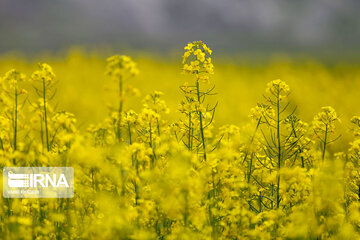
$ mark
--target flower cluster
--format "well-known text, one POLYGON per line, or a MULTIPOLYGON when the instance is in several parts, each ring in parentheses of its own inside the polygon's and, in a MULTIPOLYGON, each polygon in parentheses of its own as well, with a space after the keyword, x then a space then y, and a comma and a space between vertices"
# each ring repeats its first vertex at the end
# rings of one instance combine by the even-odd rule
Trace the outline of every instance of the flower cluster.
POLYGON ((183 72, 187 74, 196 74, 197 80, 201 80, 207 82, 209 78, 206 74, 214 74, 214 67, 212 63, 212 60, 210 56, 212 54, 212 50, 209 49, 206 44, 201 41, 195 41, 188 44, 184 49, 186 50, 183 56, 183 72))
POLYGON ((131 57, 124 55, 115 55, 113 56, 112 56, 107 59, 106 74, 115 78, 123 77, 124 78, 134 76, 140 73, 137 67, 135 62, 131 59, 131 57))
POLYGON ((352 127, 351 129, 356 137, 359 137, 360 135, 360 118, 359 116, 355 116, 351 118, 352 127))
POLYGON ((31 76, 31 79, 34 81, 40 81, 40 82, 44 81, 46 85, 47 84, 51 83, 54 81, 55 75, 53 71, 51 66, 45 63, 39 63, 38 66, 39 70, 35 71, 31 76))
POLYGON ((319 132, 323 132, 327 131, 330 132, 334 132, 335 130, 335 123, 339 121, 339 119, 336 112, 332 107, 328 106, 324 107, 322 107, 322 111, 315 116, 313 121, 313 125, 314 131, 319 132))
POLYGON ((275 80, 274 80, 268 83, 267 86, 266 92, 269 94, 273 95, 278 96, 280 101, 287 97, 290 92, 290 89, 288 85, 283 81, 279 79, 275 80))
MULTIPOLYGON (((201 78, 213 72, 210 56, 212 52, 202 41, 187 44, 184 56, 184 71, 191 74, 195 81, 180 87, 184 96, 182 100, 171 101, 176 94, 166 95, 159 91, 152 91, 134 105, 129 94, 124 102, 127 89, 135 89, 124 85, 122 81, 137 74, 138 70, 131 58, 124 56, 113 56, 108 59, 107 72, 120 85, 110 89, 119 94, 113 99, 118 106, 108 109, 95 107, 100 100, 98 88, 83 102, 90 105, 92 111, 80 116, 61 109, 56 103, 58 95, 54 96, 55 76, 50 65, 42 64, 31 76, 33 89, 27 88, 25 75, 13 69, 0 79, 0 105, 3 110, 0 114, 0 166, 69 166, 75 169, 75 196, 70 199, 12 199, 0 198, 0 239, 360 239, 360 117, 353 117, 350 122, 354 139, 350 143, 337 141, 338 145, 346 143, 345 151, 336 153, 334 133, 338 131, 335 127, 341 122, 333 107, 324 107, 315 117, 311 125, 297 115, 295 104, 289 100, 290 88, 283 80, 273 80, 268 85, 263 100, 250 110, 250 120, 244 125, 235 113, 240 109, 241 99, 237 102, 240 108, 230 108, 229 115, 222 116, 234 124, 213 124, 220 114, 215 115, 216 104, 212 105, 207 97, 215 95, 213 88, 203 89, 201 78), (172 111, 176 102, 180 104, 179 111, 172 111), (28 98, 24 98, 23 91, 29 91, 28 98)), ((76 67, 82 57, 71 57, 69 67, 76 67)), ((75 92, 80 106, 80 93, 89 89, 81 87, 75 92)), ((96 83, 103 72, 103 67, 95 77, 96 83)), ((67 77, 74 77, 76 70, 72 69, 67 77)))
MULTIPOLYGON (((4 81, 8 82, 11 89, 15 89, 19 88, 19 83, 25 81, 26 77, 25 74, 23 74, 18 71, 14 69, 13 69, 9 71, 4 75, 3 80, 4 81)), ((24 92, 26 92, 26 90, 21 90, 24 92)))

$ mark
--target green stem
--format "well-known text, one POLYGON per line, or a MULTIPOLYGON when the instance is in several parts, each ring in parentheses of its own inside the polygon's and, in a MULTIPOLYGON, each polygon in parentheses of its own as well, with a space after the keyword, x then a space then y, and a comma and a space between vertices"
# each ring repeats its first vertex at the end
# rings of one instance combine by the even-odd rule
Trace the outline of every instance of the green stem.
POLYGON ((150 137, 149 141, 149 145, 152 149, 153 146, 152 141, 152 126, 150 121, 149 123, 149 139, 150 137))
POLYGON ((191 152, 192 148, 191 144, 192 140, 191 142, 192 137, 191 130, 191 114, 189 111, 189 124, 188 139, 188 148, 191 152))
POLYGON ((326 125, 325 133, 324 142, 324 143, 322 155, 322 161, 324 161, 325 157, 326 150, 327 144, 328 127, 327 123, 326 125))
POLYGON ((135 163, 136 174, 137 178, 134 180, 133 185, 134 183, 135 199, 135 203, 136 207, 138 205, 139 195, 139 187, 136 181, 137 181, 137 179, 139 175, 139 163, 137 157, 137 153, 134 154, 136 155, 133 155, 135 163))
POLYGON ((117 135, 119 142, 122 136, 121 127, 122 116, 123 108, 124 101, 123 103, 123 81, 121 75, 119 78, 119 93, 120 99, 119 103, 118 116, 119 119, 118 120, 117 131, 118 135, 117 135))
POLYGON ((130 146, 132 143, 132 136, 131 132, 130 123, 128 123, 128 127, 129 141, 130 146))
MULTIPOLYGON (((292 130, 294 134, 294 137, 297 138, 296 130, 293 122, 291 125, 292 126, 292 130)), ((305 166, 304 157, 302 156, 300 157, 301 161, 301 165, 303 169, 305 166)), ((298 145, 298 150, 300 154, 303 152, 302 148, 299 146, 298 145)), ((295 156, 295 160, 296 162, 296 158, 295 156)))
POLYGON ((13 140, 14 150, 17 150, 17 125, 18 117, 18 113, 17 108, 18 110, 18 95, 17 88, 15 88, 15 98, 14 115, 14 136, 13 140))
POLYGON ((160 123, 158 118, 157 120, 157 128, 158 136, 162 135, 161 134, 160 127, 160 123))
MULTIPOLYGON (((251 146, 255 138, 256 134, 257 131, 260 125, 261 121, 261 116, 258 121, 254 132, 251 138, 250 142, 250 146, 251 146)), ((252 153, 249 165, 249 169, 247 179, 247 180, 249 184, 250 180, 252 169, 252 162, 254 153, 252 153)), ((246 151, 243 162, 245 162, 246 161, 249 154, 249 150, 246 150, 246 151)), ((245 178, 246 180, 246 175, 245 178)))
MULTIPOLYGON (((200 123, 200 131, 202 143, 203 149, 203 153, 204 159, 206 162, 206 149, 204 133, 203 124, 203 116, 201 110, 198 110, 199 117, 200 123)), ((197 95, 199 105, 201 105, 199 83, 199 81, 196 81, 197 95)))
POLYGON ((251 156, 249 164, 249 169, 247 182, 250 183, 250 180, 252 172, 253 159, 254 153, 252 153, 251 156))
POLYGON ((93 190, 97 190, 96 189, 95 186, 96 188, 95 175, 95 169, 91 169, 91 173, 92 185, 93 190))
POLYGON ((262 194, 260 190, 259 195, 259 200, 258 198, 259 204, 259 212, 262 212, 262 194))
POLYGON ((3 150, 4 150, 3 141, 1 137, 0 139, 0 149, 3 150))
POLYGON ((278 161, 278 168, 277 185, 277 191, 276 195, 277 203, 277 208, 279 208, 280 202, 280 177, 281 159, 281 149, 280 130, 280 93, 278 89, 277 100, 277 120, 276 118, 277 124, 277 135, 278 161))
POLYGON ((154 145, 153 141, 152 130, 153 132, 152 126, 150 121, 149 123, 149 144, 153 152, 154 153, 150 155, 151 161, 151 167, 152 169, 155 165, 156 154, 155 153, 155 143, 154 145))
POLYGON ((43 131, 44 133, 43 128, 43 124, 42 117, 40 117, 40 128, 41 126, 40 131, 41 136, 42 150, 42 154, 44 151, 44 137, 43 134, 44 136, 43 131))
POLYGON ((46 141, 47 147, 47 151, 50 151, 49 139, 48 132, 47 114, 47 108, 46 104, 47 106, 46 97, 46 93, 45 78, 43 78, 43 94, 44 114, 45 129, 46 141))

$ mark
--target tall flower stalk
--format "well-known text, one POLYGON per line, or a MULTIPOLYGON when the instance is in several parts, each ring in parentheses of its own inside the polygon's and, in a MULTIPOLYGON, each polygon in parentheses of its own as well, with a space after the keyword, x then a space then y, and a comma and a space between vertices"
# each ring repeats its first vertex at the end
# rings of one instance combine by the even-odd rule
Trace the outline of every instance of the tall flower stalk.
POLYGON ((205 97, 211 95, 214 87, 205 91, 201 90, 200 83, 209 83, 209 75, 213 74, 214 68, 210 55, 212 54, 212 50, 208 48, 206 44, 201 41, 195 41, 190 43, 184 48, 185 52, 183 56, 183 73, 191 75, 195 78, 195 85, 190 85, 186 84, 180 88, 185 93, 186 101, 182 103, 182 112, 186 114, 187 118, 188 124, 184 124, 188 137, 188 143, 186 144, 189 150, 193 150, 193 139, 200 143, 196 146, 196 150, 202 149, 202 154, 205 161, 207 158, 207 146, 205 134, 205 130, 212 122, 214 115, 216 106, 212 108, 204 107, 205 97), (209 123, 205 123, 205 119, 209 113, 211 117, 209 123), (198 136, 194 136, 193 131, 197 127, 198 136))
POLYGON ((107 67, 106 74, 112 77, 114 81, 118 82, 119 100, 119 104, 117 109, 118 117, 115 128, 116 130, 116 136, 119 142, 121 141, 122 137, 122 121, 124 108, 125 94, 124 85, 124 81, 125 81, 136 75, 138 75, 139 71, 137 67, 135 62, 129 56, 121 55, 115 55, 107 58, 107 67))
MULTIPOLYGON (((267 104, 258 104, 258 106, 252 110, 252 114, 259 123, 266 127, 267 133, 261 129, 262 134, 265 142, 263 143, 265 147, 263 150, 265 155, 265 160, 260 156, 256 157, 260 164, 269 169, 270 174, 276 173, 275 181, 271 181, 268 186, 255 178, 254 179, 257 184, 261 185, 261 188, 268 189, 261 194, 261 198, 265 198, 269 200, 273 208, 274 204, 276 208, 280 208, 281 198, 280 194, 281 176, 281 170, 286 160, 290 159, 297 151, 296 147, 297 141, 291 143, 292 132, 288 133, 283 129, 282 125, 288 117, 292 115, 295 110, 289 115, 285 115, 290 103, 287 99, 290 92, 290 88, 283 80, 278 79, 270 82, 266 90, 267 94, 265 96, 267 104), (264 163, 269 162, 269 165, 264 163)), ((259 208, 261 209, 263 204, 260 200, 260 204, 259 208)))
POLYGON ((284 101, 290 93, 290 89, 288 85, 284 82, 278 79, 273 81, 268 84, 267 93, 271 96, 267 98, 270 103, 275 109, 275 119, 273 119, 275 123, 274 127, 276 132, 276 141, 273 141, 275 149, 275 153, 277 161, 277 167, 278 171, 276 183, 276 207, 279 208, 281 199, 280 198, 280 170, 282 166, 283 162, 283 147, 281 137, 281 132, 280 123, 284 120, 281 117, 281 113, 283 113, 288 106, 284 101))
MULTIPOLYGON (((13 150, 17 150, 18 134, 19 111, 19 108, 24 104, 19 104, 19 99, 20 95, 27 94, 26 90, 21 88, 21 82, 24 82, 26 78, 25 75, 14 69, 12 69, 6 73, 4 77, 4 81, 5 83, 3 84, 5 92, 8 94, 8 103, 12 102, 12 108, 8 106, 7 108, 9 113, 11 110, 11 117, 10 117, 12 124, 13 128, 12 141, 13 150)), ((7 110, 4 111, 7 112, 7 110)))
MULTIPOLYGON (((43 120, 45 128, 45 132, 46 148, 49 152, 51 148, 50 144, 48 116, 48 100, 52 98, 53 96, 48 97, 50 96, 48 95, 52 93, 55 81, 55 75, 50 65, 43 63, 39 63, 39 70, 36 71, 32 74, 31 79, 35 82, 33 83, 38 82, 38 84, 42 86, 40 87, 34 86, 37 93, 42 99, 42 102, 43 120)), ((43 139, 43 133, 41 133, 42 137, 43 139)), ((55 92, 53 92, 54 96, 55 92)))
POLYGON ((335 125, 336 122, 340 121, 335 110, 332 107, 328 106, 326 107, 322 107, 322 111, 317 114, 314 118, 313 123, 313 127, 315 135, 319 138, 321 146, 322 152, 322 156, 321 158, 323 162, 324 160, 328 145, 337 140, 340 136, 334 139, 330 139, 330 135, 334 133, 336 128, 335 125))

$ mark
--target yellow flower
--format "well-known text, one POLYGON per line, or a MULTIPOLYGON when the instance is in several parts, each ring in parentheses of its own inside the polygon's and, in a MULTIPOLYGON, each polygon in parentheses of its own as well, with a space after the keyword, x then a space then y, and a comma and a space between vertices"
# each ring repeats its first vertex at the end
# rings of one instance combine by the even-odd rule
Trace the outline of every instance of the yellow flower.
POLYGON ((139 71, 137 67, 135 62, 131 59, 131 57, 124 55, 116 55, 109 57, 107 60, 107 67, 106 74, 117 78, 120 77, 129 77, 134 76, 139 74, 139 71))
POLYGON ((325 106, 327 107, 322 107, 322 111, 315 116, 313 122, 313 127, 316 133, 317 132, 334 132, 335 128, 335 122, 340 121, 335 110, 331 107, 329 106, 325 106))
POLYGON ((45 85, 46 84, 52 83, 55 77, 55 75, 50 65, 49 65, 45 63, 40 63, 38 64, 39 70, 35 71, 31 76, 31 79, 34 81, 45 81, 45 85))
POLYGON ((18 71, 14 69, 8 71, 3 78, 3 80, 8 82, 10 86, 11 89, 16 89, 20 86, 18 86, 19 82, 23 82, 25 80, 26 76, 18 71))
POLYGON ((353 117, 352 117, 350 122, 352 123, 352 127, 351 129, 356 137, 359 137, 360 135, 360 118, 359 116, 355 116, 353 117))
POLYGON ((206 44, 201 41, 195 41, 193 42, 188 44, 184 49, 186 50, 183 56, 183 73, 190 74, 212 74, 213 72, 214 67, 211 61, 211 60, 210 56, 212 52, 206 45, 206 44))
POLYGON ((268 83, 267 86, 266 92, 273 95, 277 97, 279 97, 280 100, 282 100, 288 96, 290 92, 290 89, 288 85, 283 81, 279 79, 277 79, 268 83))

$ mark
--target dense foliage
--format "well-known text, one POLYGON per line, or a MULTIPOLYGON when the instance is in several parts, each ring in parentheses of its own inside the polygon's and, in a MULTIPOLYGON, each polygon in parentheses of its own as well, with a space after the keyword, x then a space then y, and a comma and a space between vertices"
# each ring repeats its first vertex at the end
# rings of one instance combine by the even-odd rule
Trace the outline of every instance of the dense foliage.
MULTIPOLYGON (((108 114, 100 121, 84 126, 77 121, 75 115, 56 106, 56 89, 60 81, 49 64, 40 63, 37 70, 27 76, 15 69, 6 72, 1 79, 0 154, 0 166, 70 166, 75 168, 75 197, 71 199, 0 199, 0 238, 5 239, 355 239, 360 238, 360 117, 353 116, 349 124, 352 138, 349 146, 343 141, 340 118, 332 106, 323 106, 310 122, 303 120, 297 113, 302 107, 293 103, 291 89, 285 81, 278 79, 269 82, 260 101, 249 111, 250 123, 217 125, 215 121, 218 116, 236 122, 235 112, 239 110, 231 108, 217 112, 221 105, 221 98, 212 80, 216 73, 212 60, 212 52, 205 43, 200 41, 187 44, 183 58, 183 83, 177 91, 181 94, 177 109, 170 109, 165 101, 163 92, 153 91, 142 98, 140 111, 132 107, 131 98, 139 98, 139 90, 131 85, 142 71, 129 56, 116 55, 107 59, 105 74, 109 82, 106 89, 109 94, 115 93, 107 108, 108 114), (329 150, 338 143, 344 151, 336 153, 329 150)), ((92 86, 85 78, 81 78, 60 95, 77 93, 79 104, 101 102, 97 95, 80 100, 81 92, 92 86)), ((315 73, 323 79, 331 78, 326 70, 318 68, 315 73)), ((91 63, 88 69, 70 73, 69 77, 92 71, 91 63)), ((68 58, 77 66, 81 65, 81 57, 68 58)), ((96 115, 97 109, 93 108, 89 116, 96 115)), ((255 88, 246 90, 255 95, 255 88)), ((233 84, 232 88, 239 90, 239 85, 233 84)), ((165 68, 158 75, 165 74, 165 68)))

